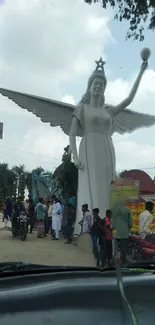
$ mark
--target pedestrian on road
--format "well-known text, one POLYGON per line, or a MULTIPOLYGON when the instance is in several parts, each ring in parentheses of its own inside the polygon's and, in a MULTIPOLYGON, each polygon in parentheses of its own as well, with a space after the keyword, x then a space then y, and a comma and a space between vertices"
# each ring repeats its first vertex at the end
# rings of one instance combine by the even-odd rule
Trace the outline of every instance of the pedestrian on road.
POLYGON ((99 210, 100 209, 97 208, 93 209, 93 224, 90 230, 91 237, 92 241, 93 253, 95 257, 96 261, 98 259, 99 249, 98 243, 99 235, 99 230, 101 219, 99 216, 99 210))
POLYGON ((45 238, 44 231, 44 225, 45 211, 44 202, 43 198, 39 198, 39 202, 36 205, 35 209, 37 221, 37 237, 40 238, 45 238))
POLYGON ((81 222, 80 221, 81 229, 81 233, 75 242, 79 247, 82 250, 92 254, 92 247, 90 233, 91 228, 92 224, 92 216, 88 208, 88 204, 83 204, 82 206, 83 218, 81 222))
POLYGON ((105 241, 105 221, 103 218, 100 223, 99 230, 99 252, 96 266, 99 267, 99 266, 104 267, 105 265, 106 250, 105 243, 106 239, 105 241))
POLYGON ((126 266, 126 258, 128 246, 130 231, 132 227, 133 223, 133 221, 130 209, 125 206, 123 201, 121 200, 120 200, 115 207, 112 212, 112 218, 111 229, 116 231, 114 235, 115 241, 115 258, 119 251, 120 253, 120 257, 122 266, 126 266))
POLYGON ((67 215, 66 230, 66 235, 67 241, 64 243, 69 244, 73 243, 72 242, 73 230, 74 230, 73 226, 74 222, 74 212, 72 204, 68 204, 67 207, 67 215))
POLYGON ((58 199, 58 198, 55 197, 55 200, 53 201, 52 214, 52 228, 54 231, 54 235, 53 240, 58 240, 59 238, 60 233, 61 229, 62 217, 62 212, 61 205, 58 199))
POLYGON ((105 220, 105 256, 106 262, 108 265, 109 267, 112 262, 112 243, 113 237, 111 227, 111 217, 112 213, 110 209, 109 208, 106 212, 106 216, 104 220, 105 220))
POLYGON ((29 199, 28 214, 29 220, 30 230, 31 235, 34 227, 35 221, 35 206, 32 199, 29 199))

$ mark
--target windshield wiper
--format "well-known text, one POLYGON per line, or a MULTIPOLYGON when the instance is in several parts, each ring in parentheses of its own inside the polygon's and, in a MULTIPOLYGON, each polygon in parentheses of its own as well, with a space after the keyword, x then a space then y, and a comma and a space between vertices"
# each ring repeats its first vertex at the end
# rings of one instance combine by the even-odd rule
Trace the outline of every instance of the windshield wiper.
POLYGON ((46 267, 48 268, 49 267, 45 265, 37 264, 25 263, 21 261, 16 261, 18 262, 14 261, 16 262, 0 262, 0 273, 4 272, 17 271, 27 270, 39 268, 46 268, 46 267))
POLYGON ((25 263, 21 261, 16 261, 14 262, 0 262, 0 275, 1 273, 10 272, 15 272, 40 271, 53 271, 57 272, 64 271, 82 271, 87 270, 85 271, 92 270, 90 271, 99 270, 95 267, 89 267, 63 266, 50 265, 38 264, 25 263))
MULTIPOLYGON (((15 261, 13 262, 0 262, 0 274, 4 273, 8 273, 12 272, 17 273, 27 273, 35 271, 36 272, 54 272, 75 271, 97 271, 104 272, 115 271, 116 269, 115 265, 113 266, 101 268, 91 267, 67 266, 47 265, 41 264, 25 263, 21 261, 15 261)), ((131 263, 127 265, 121 269, 123 271, 131 269, 138 269, 151 270, 155 270, 155 261, 154 263, 150 261, 148 262, 139 262, 131 263)))

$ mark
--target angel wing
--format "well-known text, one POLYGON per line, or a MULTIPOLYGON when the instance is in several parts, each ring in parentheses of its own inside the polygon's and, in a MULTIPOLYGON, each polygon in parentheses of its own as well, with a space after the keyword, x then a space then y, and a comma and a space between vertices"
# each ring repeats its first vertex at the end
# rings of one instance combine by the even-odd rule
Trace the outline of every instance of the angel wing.
MULTIPOLYGON (((75 106, 70 104, 44 98, 18 92, 6 89, 0 88, 0 94, 10 99, 23 109, 27 109, 30 113, 31 112, 41 119, 41 121, 49 123, 53 127, 60 126, 62 130, 63 130, 65 134, 69 135, 70 128, 72 119, 72 115, 75 108, 75 106)), ((80 129, 80 126, 78 132, 77 136, 81 136, 83 135, 82 126, 80 129)))
POLYGON ((120 134, 129 133, 130 133, 139 128, 145 127, 149 127, 155 125, 155 116, 141 113, 135 112, 131 110, 127 109, 125 109, 125 110, 114 117, 113 123, 112 134, 113 134, 116 132, 120 134))

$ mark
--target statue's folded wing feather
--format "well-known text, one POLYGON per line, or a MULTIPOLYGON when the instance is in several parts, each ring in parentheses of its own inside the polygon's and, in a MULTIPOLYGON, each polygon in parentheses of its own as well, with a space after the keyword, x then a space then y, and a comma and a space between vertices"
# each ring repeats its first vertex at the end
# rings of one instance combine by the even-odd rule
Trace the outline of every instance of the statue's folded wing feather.
POLYGON ((149 127, 155 125, 155 116, 146 114, 140 113, 127 109, 125 109, 125 110, 114 117, 113 122, 112 134, 116 133, 114 132, 120 133, 118 134, 130 133, 137 129, 144 127, 149 127))
MULTIPOLYGON (((65 133, 65 134, 69 135, 70 128, 72 119, 72 115, 74 111, 75 107, 75 106, 70 104, 44 98, 18 92, 6 89, 0 88, 0 94, 10 99, 22 108, 26 109, 34 114, 41 119, 41 121, 49 123, 53 127, 60 126, 65 133)), ((79 128, 79 130, 77 136, 82 136, 81 132, 83 131, 79 128)))

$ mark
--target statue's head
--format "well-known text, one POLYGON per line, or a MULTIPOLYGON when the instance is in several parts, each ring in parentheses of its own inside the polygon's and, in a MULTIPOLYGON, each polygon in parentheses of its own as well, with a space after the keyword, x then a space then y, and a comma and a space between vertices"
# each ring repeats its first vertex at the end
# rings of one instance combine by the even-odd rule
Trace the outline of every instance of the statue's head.
POLYGON ((82 97, 80 102, 82 103, 89 104, 90 102, 91 96, 96 96, 100 97, 100 103, 101 107, 102 107, 105 101, 104 95, 106 87, 107 81, 105 74, 104 67, 105 62, 104 62, 101 57, 99 61, 96 61, 97 66, 95 70, 93 72, 88 81, 88 83, 86 92, 82 97))

